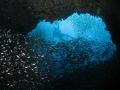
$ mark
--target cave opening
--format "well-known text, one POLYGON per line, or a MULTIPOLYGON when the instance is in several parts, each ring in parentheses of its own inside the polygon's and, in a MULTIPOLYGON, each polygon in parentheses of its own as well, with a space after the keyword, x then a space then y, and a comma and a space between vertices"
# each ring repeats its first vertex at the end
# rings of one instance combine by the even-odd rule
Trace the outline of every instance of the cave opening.
POLYGON ((102 18, 93 16, 88 13, 84 14, 73 13, 73 14, 66 19, 62 20, 56 20, 52 23, 48 22, 45 20, 42 21, 37 24, 37 27, 30 32, 29 31, 28 36, 32 36, 36 40, 36 44, 32 44, 31 47, 31 48, 35 50, 32 54, 36 57, 40 56, 41 57, 35 59, 38 60, 38 65, 44 70, 51 71, 49 70, 56 72, 54 75, 55 78, 57 75, 67 71, 67 72, 71 72, 76 70, 84 65, 87 65, 92 62, 99 64, 99 62, 104 62, 102 61, 108 60, 113 57, 115 50, 116 52, 116 45, 114 45, 111 39, 111 35, 110 35, 109 31, 105 30, 106 25, 105 24, 102 20, 102 18))

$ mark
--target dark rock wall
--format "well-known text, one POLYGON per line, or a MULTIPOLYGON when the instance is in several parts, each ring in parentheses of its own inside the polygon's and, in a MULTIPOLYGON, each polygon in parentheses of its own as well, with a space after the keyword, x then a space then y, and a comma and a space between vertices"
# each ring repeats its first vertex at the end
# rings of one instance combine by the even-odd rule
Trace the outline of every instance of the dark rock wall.
POLYGON ((27 33, 34 28, 35 28, 35 25, 36 27, 38 21, 36 17, 35 19, 35 17, 31 15, 31 10, 30 12, 28 5, 27 7, 26 2, 23 0, 22 0, 21 1, 24 1, 24 2, 20 2, 20 1, 20 0, 5 0, 0 0, 0 27, 3 29, 7 29, 7 30, 11 29, 13 32, 14 33, 20 33, 25 34, 27 33))

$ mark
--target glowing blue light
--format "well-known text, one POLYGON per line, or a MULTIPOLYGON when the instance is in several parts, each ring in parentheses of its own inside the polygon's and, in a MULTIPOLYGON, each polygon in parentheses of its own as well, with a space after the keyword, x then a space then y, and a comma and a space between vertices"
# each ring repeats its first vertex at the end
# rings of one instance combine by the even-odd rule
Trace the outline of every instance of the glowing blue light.
MULTIPOLYGON (((79 52, 76 51, 76 52, 73 56, 75 55, 79 57, 79 60, 84 57, 84 64, 87 65, 87 62, 90 61, 95 61, 97 62, 101 60, 102 61, 107 60, 112 57, 112 56, 116 49, 116 46, 115 46, 110 38, 111 38, 109 31, 106 31, 105 29, 106 25, 105 24, 102 20, 102 18, 93 16, 89 14, 82 14, 78 15, 77 13, 74 13, 66 19, 64 20, 54 21, 53 23, 47 22, 44 20, 38 23, 37 27, 33 30, 31 31, 33 32, 28 33, 28 35, 32 35, 33 37, 43 39, 46 41, 55 41, 55 45, 57 45, 58 42, 66 42, 71 41, 70 45, 66 44, 74 51, 75 50, 79 50, 79 52), (83 56, 87 55, 86 58, 83 56)), ((54 54, 53 53, 53 57, 57 59, 59 61, 64 59, 61 59, 61 56, 54 54)), ((56 70, 61 67, 61 64, 57 62, 56 63, 56 70)), ((66 68, 68 68, 70 64, 69 65, 69 60, 68 63, 65 67, 66 68)), ((77 60, 75 57, 74 59, 70 59, 77 62, 77 60)), ((64 58, 68 56, 65 54, 63 54, 64 58)), ((71 52, 66 52, 69 53, 71 52)), ((72 55, 71 56, 72 58, 72 55)))

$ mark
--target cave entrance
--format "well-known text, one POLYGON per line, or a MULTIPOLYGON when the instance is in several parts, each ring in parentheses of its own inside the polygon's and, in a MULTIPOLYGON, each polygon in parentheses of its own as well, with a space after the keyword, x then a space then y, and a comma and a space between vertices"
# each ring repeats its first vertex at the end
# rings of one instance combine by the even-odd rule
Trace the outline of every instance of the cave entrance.
MULTIPOLYGON (((32 32, 27 33, 37 39, 36 40, 37 43, 35 47, 33 44, 32 48, 34 48, 37 52, 40 51, 43 53, 41 55, 42 59, 38 59, 43 61, 49 58, 49 63, 55 66, 52 66, 54 70, 59 73, 62 72, 63 68, 69 70, 69 69, 73 69, 81 67, 84 63, 84 65, 88 65, 90 62, 94 62, 99 63, 100 61, 104 61, 110 59, 114 53, 116 49, 116 46, 115 46, 110 38, 111 38, 110 32, 105 30, 106 25, 105 24, 102 20, 102 18, 93 16, 88 13, 84 14, 73 13, 73 14, 66 19, 64 20, 56 20, 52 23, 48 22, 44 20, 38 23, 36 28, 31 31, 32 32), (42 56, 42 55, 44 55, 44 60, 42 56), (48 57, 51 56, 52 56, 52 58, 48 57)), ((35 52, 34 55, 40 55, 35 52)))

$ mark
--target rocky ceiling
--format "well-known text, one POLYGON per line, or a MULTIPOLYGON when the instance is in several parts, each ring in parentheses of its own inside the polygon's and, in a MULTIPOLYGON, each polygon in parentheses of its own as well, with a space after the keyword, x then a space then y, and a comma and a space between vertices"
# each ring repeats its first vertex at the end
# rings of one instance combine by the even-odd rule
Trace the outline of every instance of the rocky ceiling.
POLYGON ((98 16, 102 17, 107 26, 106 30, 109 30, 112 37, 113 42, 116 44, 117 44, 118 49, 120 46, 120 42, 119 44, 120 38, 120 27, 119 29, 120 23, 120 4, 119 6, 120 1, 118 0, 0 0, 0 26, 1 30, 7 29, 5 30, 7 30, 11 29, 13 33, 21 33, 25 35, 29 32, 34 28, 35 28, 38 22, 44 19, 51 22, 51 23, 55 20, 65 19, 66 18, 71 14, 76 11, 80 14, 81 13, 90 13, 91 15, 98 16))

